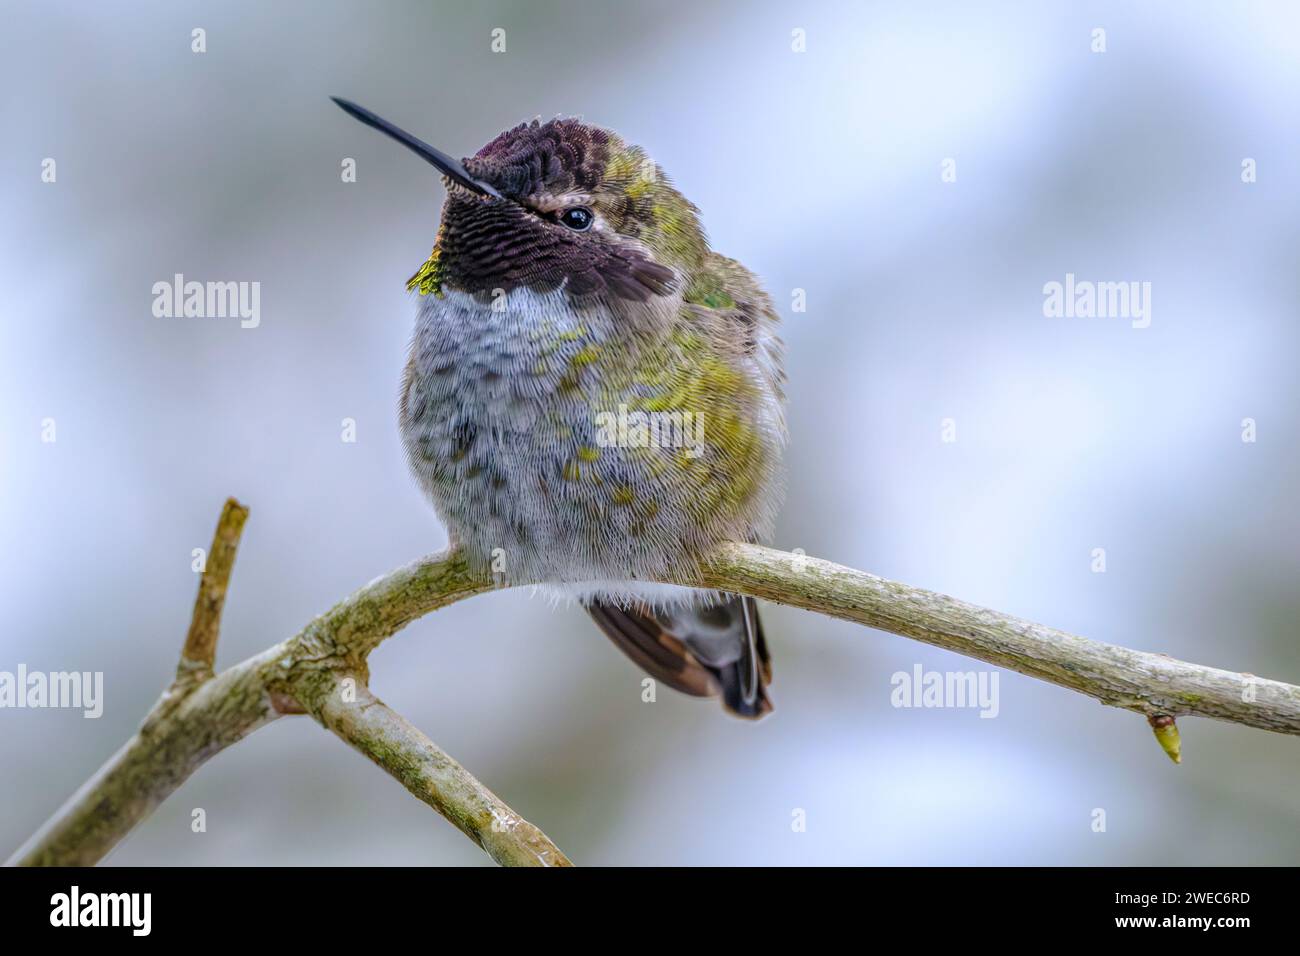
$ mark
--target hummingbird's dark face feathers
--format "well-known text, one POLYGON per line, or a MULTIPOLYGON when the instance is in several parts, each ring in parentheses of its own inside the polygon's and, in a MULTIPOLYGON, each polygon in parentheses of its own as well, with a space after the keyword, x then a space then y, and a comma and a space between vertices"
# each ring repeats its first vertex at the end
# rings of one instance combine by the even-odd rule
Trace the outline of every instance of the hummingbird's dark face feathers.
POLYGON ((483 201, 458 190, 451 193, 444 208, 435 255, 440 290, 456 290, 489 297, 521 287, 547 293, 563 286, 568 295, 578 297, 601 295, 640 302, 672 291, 676 277, 673 270, 654 261, 645 251, 581 231, 577 231, 508 199, 483 201))
POLYGON ((411 282, 423 292, 453 290, 488 296, 523 286, 545 293, 560 288, 571 297, 595 296, 639 302, 673 293, 707 249, 694 207, 681 196, 639 148, 625 145, 614 133, 573 119, 556 119, 543 124, 535 120, 503 132, 462 164, 468 175, 500 195, 492 199, 470 190, 451 186, 433 255, 411 282))

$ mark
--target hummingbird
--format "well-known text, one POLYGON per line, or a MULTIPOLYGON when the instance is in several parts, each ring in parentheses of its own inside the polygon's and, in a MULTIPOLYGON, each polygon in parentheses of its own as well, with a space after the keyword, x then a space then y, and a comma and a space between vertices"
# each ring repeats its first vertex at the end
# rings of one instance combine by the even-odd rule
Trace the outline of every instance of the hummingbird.
POLYGON ((458 161, 353 102, 332 98, 349 115, 405 145, 441 172, 447 192, 431 253, 406 284, 417 295, 418 311, 399 398, 399 427, 412 472, 469 565, 503 584, 539 584, 553 597, 580 601, 605 635, 652 678, 691 696, 720 696, 727 712, 751 719, 770 713, 771 660, 755 602, 750 597, 658 582, 693 580, 712 549, 726 541, 768 540, 782 497, 782 456, 785 443, 783 350, 775 307, 753 272, 710 249, 698 211, 644 150, 606 129, 572 118, 525 122, 501 133, 471 156, 458 161))

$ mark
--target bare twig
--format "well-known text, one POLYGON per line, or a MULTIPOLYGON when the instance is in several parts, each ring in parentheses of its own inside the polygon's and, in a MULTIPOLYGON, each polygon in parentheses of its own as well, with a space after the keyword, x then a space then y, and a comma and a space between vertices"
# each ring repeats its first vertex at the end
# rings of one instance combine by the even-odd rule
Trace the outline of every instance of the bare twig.
POLYGON ((429 805, 474 841, 497 863, 507 866, 569 866, 569 861, 539 829, 519 816, 409 722, 378 699, 361 682, 332 670, 327 679, 309 698, 314 717, 401 782, 415 796, 429 805))
POLYGON ((194 684, 210 678, 213 672, 222 611, 239 542, 249 510, 233 498, 228 498, 223 507, 206 560, 194 606, 191 623, 178 666, 176 680, 184 684, 194 684))
MULTIPOLYGON (((494 587, 488 577, 473 573, 454 551, 424 558, 373 581, 319 617, 296 636, 209 679, 175 684, 149 715, 140 731, 9 862, 32 864, 88 864, 97 861, 208 758, 282 713, 304 710, 370 758, 483 847, 499 863, 561 866, 569 861, 538 829, 526 823, 409 723, 383 705, 366 689, 366 657, 379 643, 421 615, 494 587)), ((1050 682, 1147 716, 1167 754, 1180 757, 1175 717, 1193 714, 1287 734, 1300 734, 1300 687, 1093 641, 924 590, 817 559, 746 544, 728 544, 711 557, 700 580, 680 582, 756 596, 890 631, 1050 682)), ((212 640, 199 642, 201 661, 215 645, 215 627, 212 640)))

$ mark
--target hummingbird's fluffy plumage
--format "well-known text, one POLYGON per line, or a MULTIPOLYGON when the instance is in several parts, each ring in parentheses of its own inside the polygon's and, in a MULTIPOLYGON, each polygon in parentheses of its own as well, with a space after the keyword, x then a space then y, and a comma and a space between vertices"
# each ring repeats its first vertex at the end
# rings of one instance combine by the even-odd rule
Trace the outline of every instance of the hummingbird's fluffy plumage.
POLYGON ((760 540, 769 536, 781 495, 780 462, 784 442, 782 353, 772 303, 748 269, 710 250, 695 208, 641 150, 608 131, 571 119, 523 124, 500 135, 462 165, 477 190, 451 180, 434 251, 409 283, 422 297, 401 397, 401 425, 412 469, 468 559, 511 583, 546 581, 584 601, 604 631, 651 674, 689 693, 722 693, 730 710, 757 717, 770 709, 763 690, 771 669, 753 601, 645 583, 654 579, 690 577, 707 551, 725 540, 760 540))

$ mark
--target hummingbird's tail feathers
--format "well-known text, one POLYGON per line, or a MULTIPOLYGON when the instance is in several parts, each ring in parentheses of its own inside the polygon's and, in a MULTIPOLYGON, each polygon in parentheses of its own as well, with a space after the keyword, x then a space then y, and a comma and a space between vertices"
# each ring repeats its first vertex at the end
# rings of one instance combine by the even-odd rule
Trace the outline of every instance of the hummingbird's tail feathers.
POLYGON ((717 696, 721 686, 710 670, 704 667, 678 639, 663 629, 644 604, 629 609, 596 600, 587 605, 588 612, 610 640, 650 676, 681 692, 698 697, 717 696))
MULTIPOLYGON (((722 698, 725 709, 738 716, 751 719, 761 718, 774 709, 765 689, 772 679, 772 667, 756 604, 752 597, 728 595, 726 601, 719 606, 734 622, 732 630, 735 635, 731 655, 739 651, 739 656, 729 662, 719 662, 713 670, 722 686, 722 698)), ((724 649, 723 656, 731 656, 724 649)))
POLYGON ((772 679, 772 666, 755 599, 747 596, 732 596, 731 601, 739 603, 745 634, 741 656, 734 664, 732 670, 736 679, 736 689, 734 697, 729 692, 728 681, 724 680, 723 695, 724 702, 728 708, 740 716, 757 719, 772 711, 773 707, 765 689, 772 679))
POLYGON ((765 691, 772 678, 772 667, 755 601, 748 597, 727 594, 720 603, 656 612, 642 603, 628 608, 597 600, 587 605, 589 613, 612 642, 651 676, 675 689, 693 696, 721 696, 724 707, 736 716, 758 719, 774 709, 765 691))

